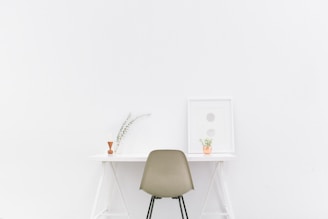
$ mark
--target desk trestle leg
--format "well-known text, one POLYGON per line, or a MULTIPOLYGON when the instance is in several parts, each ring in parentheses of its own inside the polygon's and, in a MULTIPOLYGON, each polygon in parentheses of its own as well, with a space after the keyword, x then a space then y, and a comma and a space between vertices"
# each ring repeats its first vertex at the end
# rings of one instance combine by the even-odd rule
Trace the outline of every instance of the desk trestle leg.
POLYGON ((106 207, 97 213, 96 213, 100 196, 101 191, 103 187, 103 182, 105 177, 106 169, 105 162, 102 162, 102 172, 97 189, 95 200, 93 206, 91 215, 90 219, 97 219, 101 216, 111 216, 118 217, 122 216, 123 217, 130 218, 128 211, 126 202, 122 192, 122 190, 117 177, 115 168, 111 162, 110 164, 110 168, 114 183, 111 184, 111 188, 109 189, 114 189, 115 184, 116 185, 118 189, 120 197, 121 197, 126 212, 118 213, 114 213, 110 211, 110 204, 112 204, 111 200, 110 200, 112 192, 111 194, 110 192, 110 196, 108 200, 107 199, 106 207))
POLYGON ((215 169, 211 178, 210 185, 209 185, 203 208, 202 207, 201 217, 207 215, 216 215, 223 216, 227 219, 234 219, 234 215, 233 213, 231 204, 228 191, 225 180, 224 179, 223 165, 223 161, 216 162, 215 169), (219 193, 219 200, 223 207, 224 212, 205 212, 205 208, 207 204, 210 192, 210 191, 215 183, 217 189, 219 193))

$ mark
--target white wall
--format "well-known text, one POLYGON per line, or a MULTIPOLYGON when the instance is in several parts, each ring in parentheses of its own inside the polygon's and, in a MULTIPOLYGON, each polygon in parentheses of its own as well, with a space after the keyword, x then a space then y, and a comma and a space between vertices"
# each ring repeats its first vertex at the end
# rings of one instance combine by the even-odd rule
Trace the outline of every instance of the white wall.
MULTIPOLYGON (((152 116, 136 123, 129 133, 122 150, 133 152, 145 152, 153 148, 164 147, 187 149, 187 138, 186 99, 191 96, 233 96, 235 105, 235 134, 238 159, 226 166, 231 199, 237 219, 327 219, 326 206, 328 200, 327 151, 328 141, 325 134, 328 122, 326 93, 328 46, 327 2, 317 0, 308 1, 284 0, 216 1, 212 0, 170 1, 125 0, 119 1, 83 1, 67 0, 49 1, 33 0, 27 1, 5 0, 0 3, 0 219, 30 219, 80 219, 89 217, 100 170, 98 164, 87 159, 89 155, 106 152, 109 133, 114 135, 129 111, 135 114, 152 112, 152 116)), ((149 197, 138 189, 142 166, 122 165, 120 176, 133 219, 144 218, 149 197)), ((198 188, 186 196, 191 218, 198 218, 209 171, 203 166, 192 166, 198 188)), ((155 207, 156 218, 178 218, 177 204, 163 199, 155 207)))

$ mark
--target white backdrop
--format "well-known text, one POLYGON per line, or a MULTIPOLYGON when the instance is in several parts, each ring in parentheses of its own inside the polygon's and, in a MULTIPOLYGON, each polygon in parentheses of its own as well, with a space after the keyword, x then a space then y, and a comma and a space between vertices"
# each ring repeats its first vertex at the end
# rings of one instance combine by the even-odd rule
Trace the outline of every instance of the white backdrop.
MULTIPOLYGON (((323 1, 284 0, 218 1, 211 0, 173 1, 124 0, 120 1, 32 0, 28 1, 2 0, 0 7, 0 219, 85 219, 89 217, 100 172, 99 164, 88 160, 89 155, 106 152, 108 136, 115 134, 128 113, 152 113, 151 117, 140 120, 133 125, 121 147, 124 152, 144 152, 161 147, 187 149, 187 98, 198 96, 230 96, 234 97, 235 140, 238 159, 226 166, 227 179, 231 195, 231 199, 237 219, 327 219, 326 206, 328 202, 327 150, 328 142, 325 132, 328 124, 327 79, 328 42, 327 3, 323 1)), ((133 219, 144 219, 150 196, 138 190, 142 166, 121 165, 120 176, 133 219)), ((198 217, 211 169, 193 165, 192 170, 195 177, 196 190, 187 194, 186 199, 190 212, 190 219, 198 217)), ((177 203, 163 199, 154 208, 154 217, 163 219, 179 217, 177 203)), ((116 207, 120 208, 119 200, 116 207)))

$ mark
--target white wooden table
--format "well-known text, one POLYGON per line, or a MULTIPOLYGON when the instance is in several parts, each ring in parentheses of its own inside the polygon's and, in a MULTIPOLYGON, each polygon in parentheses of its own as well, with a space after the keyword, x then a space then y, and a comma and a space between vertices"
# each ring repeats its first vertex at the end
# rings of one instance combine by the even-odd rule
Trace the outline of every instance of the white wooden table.
MULTIPOLYGON (((117 177, 115 165, 114 164, 119 162, 130 163, 141 162, 145 163, 147 156, 146 154, 116 154, 112 155, 104 154, 99 155, 95 155, 90 157, 90 159, 96 161, 101 162, 102 170, 94 202, 90 219, 96 219, 101 216, 123 216, 127 218, 130 218, 128 207, 126 204, 119 181, 117 177), (110 203, 106 203, 105 208, 97 212, 99 197, 101 190, 103 186, 103 182, 108 168, 109 167, 109 171, 112 175, 115 183, 118 189, 118 191, 123 201, 124 207, 127 212, 121 213, 114 213, 110 211, 109 206, 110 203)), ((215 170, 211 176, 210 185, 207 192, 205 201, 203 205, 202 211, 200 217, 207 215, 217 215, 220 219, 223 215, 228 219, 234 219, 234 216, 230 200, 228 191, 224 177, 223 166, 225 161, 236 159, 234 154, 213 154, 209 155, 197 154, 186 154, 187 159, 189 163, 200 162, 204 162, 215 163, 215 170), (220 195, 218 195, 219 200, 222 205, 224 212, 206 212, 205 209, 207 202, 208 197, 211 190, 215 185, 218 190, 220 195)))

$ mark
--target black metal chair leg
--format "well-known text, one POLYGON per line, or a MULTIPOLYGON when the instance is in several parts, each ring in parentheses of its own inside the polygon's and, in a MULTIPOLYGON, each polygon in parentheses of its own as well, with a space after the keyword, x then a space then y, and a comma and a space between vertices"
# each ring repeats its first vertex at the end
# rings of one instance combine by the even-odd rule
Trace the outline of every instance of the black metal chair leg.
POLYGON ((187 212, 186 207, 183 196, 181 196, 181 199, 184 207, 186 218, 187 219, 189 219, 188 216, 187 212))
POLYGON ((155 198, 156 197, 152 196, 150 202, 147 214, 146 219, 150 219, 151 217, 154 204, 155 198))
MULTIPOLYGON (((185 219, 185 215, 186 217, 186 219, 190 219, 188 217, 188 216, 186 207, 183 196, 179 196, 177 197, 173 197, 173 199, 178 199, 179 203, 180 210, 182 218, 183 219, 185 219), (184 210, 183 212, 182 206, 183 205, 184 210)), ((159 197, 152 196, 150 202, 147 214, 146 219, 151 219, 152 215, 152 213, 154 206, 155 199, 162 199, 159 197)))
POLYGON ((181 212, 182 219, 184 219, 184 216, 181 203, 181 196, 178 197, 178 198, 180 210, 181 212))

